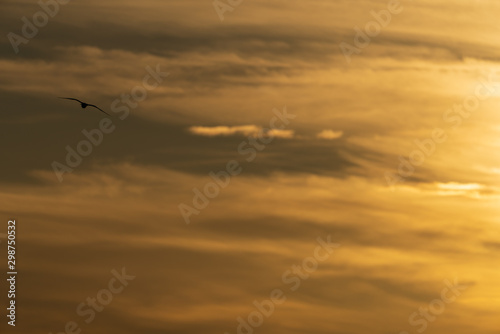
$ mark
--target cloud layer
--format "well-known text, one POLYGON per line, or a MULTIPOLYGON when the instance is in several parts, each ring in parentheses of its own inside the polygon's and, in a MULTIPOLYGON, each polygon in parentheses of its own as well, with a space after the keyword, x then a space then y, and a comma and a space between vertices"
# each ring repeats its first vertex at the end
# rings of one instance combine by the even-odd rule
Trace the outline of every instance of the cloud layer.
MULTIPOLYGON (((210 1, 91 1, 62 4, 54 17, 16 54, 6 37, 0 43, 1 154, 0 211, 4 220, 17 218, 19 262, 18 333, 63 332, 68 321, 75 321, 85 333, 237 333, 238 319, 255 311, 254 301, 264 301, 275 288, 284 290, 287 298, 255 333, 415 333, 422 327, 410 324, 409 317, 439 297, 446 280, 457 280, 467 288, 435 321, 427 321, 426 333, 497 333, 499 236, 498 214, 499 116, 500 74, 497 24, 500 5, 489 1, 433 1, 403 2, 404 9, 347 64, 338 44, 355 43, 356 27, 363 27, 388 5, 377 1, 244 1, 221 22, 210 1), (137 278, 88 324, 76 312, 78 305, 108 286, 112 270, 124 268, 137 278), (281 276, 313 255, 318 237, 329 237, 342 245, 293 291, 281 276), (57 96, 74 96, 111 112, 114 131, 103 135, 98 145, 84 134, 98 129, 104 114, 64 103, 57 96), (155 66, 171 74, 140 101, 135 97, 155 66), (76 167, 71 167, 70 149, 78 154, 83 142, 92 143, 92 152, 76 167), (276 109, 285 106, 294 117, 269 130, 276 109), (192 222, 187 226, 178 207, 183 203, 193 208, 192 222), (52 168, 55 161, 69 167, 60 184, 52 168), (478 99, 477 91, 489 94, 478 99)), ((0 15, 2 32, 22 34, 23 16, 30 21, 41 6, 36 2, 7 0, 0 15)), ((15 332, 2 321, 2 333, 15 332)), ((0 247, 6 255, 6 241, 0 238, 0 247)))

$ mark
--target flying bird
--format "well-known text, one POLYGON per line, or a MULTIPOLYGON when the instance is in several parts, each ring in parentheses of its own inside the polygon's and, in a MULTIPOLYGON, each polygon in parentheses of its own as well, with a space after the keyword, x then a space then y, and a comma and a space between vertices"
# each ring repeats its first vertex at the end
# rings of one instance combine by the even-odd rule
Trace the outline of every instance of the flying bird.
POLYGON ((86 103, 74 98, 60 97, 58 98, 72 100, 79 102, 81 104, 81 108, 92 107, 93 107, 110 116, 110 115, 95 105, 86 103))

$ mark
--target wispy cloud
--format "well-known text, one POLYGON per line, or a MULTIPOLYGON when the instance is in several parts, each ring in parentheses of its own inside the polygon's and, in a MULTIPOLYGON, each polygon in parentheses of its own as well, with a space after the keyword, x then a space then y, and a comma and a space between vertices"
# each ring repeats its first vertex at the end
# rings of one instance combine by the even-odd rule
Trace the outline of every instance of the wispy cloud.
MULTIPOLYGON (((0 98, 3 102, 1 151, 6 158, 0 177, 0 201, 4 219, 16 218, 24 227, 20 246, 32 255, 24 259, 22 314, 19 321, 22 332, 63 332, 66 320, 79 320, 74 307, 106 286, 111 268, 128 267, 143 283, 129 287, 87 330, 93 333, 200 333, 235 333, 237 317, 250 314, 253 299, 262 303, 280 283, 281 274, 293 264, 300 265, 311 253, 311 244, 320 235, 330 235, 344 246, 301 285, 300 290, 261 328, 277 334, 293 332, 398 333, 412 313, 439 297, 444 277, 477 283, 432 326, 428 333, 498 333, 497 320, 492 311, 500 307, 495 269, 499 258, 499 177, 500 117, 496 93, 472 113, 470 105, 458 110, 453 106, 472 96, 485 74, 499 69, 496 31, 500 2, 425 0, 411 3, 364 49, 348 67, 338 46, 341 41, 354 42, 356 25, 364 32, 367 23, 387 5, 373 0, 293 2, 284 0, 244 2, 221 23, 211 2, 143 0, 89 0, 61 5, 59 13, 16 55, 6 37, 0 50, 0 98), (102 117, 62 103, 56 96, 74 96, 111 109, 114 99, 123 97, 131 115, 123 122, 116 113, 117 129, 59 185, 49 164, 66 158, 65 144, 77 150, 83 131, 97 128, 102 117), (446 128, 450 125, 449 137, 411 176, 389 190, 383 175, 386 170, 397 170, 417 147, 415 141, 428 143, 435 128, 446 128), (228 162, 239 161, 244 171, 213 198, 191 226, 186 226, 177 204, 201 199, 193 191, 210 194, 224 182, 228 162), (147 64, 163 64, 172 75, 139 104, 135 101, 147 64), (271 129, 272 106, 287 104, 296 117, 290 127, 271 129), (268 145, 258 144, 272 138, 281 138, 268 145)), ((0 28, 21 34, 23 16, 33 23, 33 14, 42 8, 34 0, 8 0, 0 14, 0 28)), ((48 8, 58 2, 43 0, 48 8)))
POLYGON ((324 130, 317 134, 317 138, 322 139, 332 140, 337 139, 343 136, 343 131, 324 130))
POLYGON ((264 136, 288 139, 294 138, 294 130, 289 130, 273 129, 269 130, 255 125, 242 125, 240 126, 217 126, 211 127, 197 126, 193 126, 189 128, 189 132, 195 135, 212 137, 219 136, 228 136, 239 135, 255 137, 260 136, 264 136))

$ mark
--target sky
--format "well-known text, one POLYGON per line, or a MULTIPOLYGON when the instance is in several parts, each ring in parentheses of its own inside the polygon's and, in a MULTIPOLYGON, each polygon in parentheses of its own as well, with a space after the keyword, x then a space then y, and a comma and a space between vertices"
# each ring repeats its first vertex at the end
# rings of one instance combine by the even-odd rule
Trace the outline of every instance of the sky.
POLYGON ((382 334, 498 333, 500 236, 500 157, 495 153, 500 147, 500 38, 497 31, 500 3, 490 0, 408 0, 216 1, 172 0, 116 1, 0 0, 0 94, 2 109, 0 116, 0 243, 3 277, 7 277, 8 220, 16 220, 16 298, 7 297, 10 286, 4 279, 1 286, 2 333, 122 333, 223 334, 227 333, 382 334), (90 106, 82 110, 78 102, 57 97, 71 97, 102 108, 109 116, 90 106), (15 299, 15 327, 9 324, 7 305, 15 299))

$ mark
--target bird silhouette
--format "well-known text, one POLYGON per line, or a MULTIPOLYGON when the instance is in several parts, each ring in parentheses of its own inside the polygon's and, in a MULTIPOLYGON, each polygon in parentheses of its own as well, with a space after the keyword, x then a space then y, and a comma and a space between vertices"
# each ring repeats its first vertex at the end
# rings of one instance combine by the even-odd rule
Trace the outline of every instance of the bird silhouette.
POLYGON ((110 116, 110 115, 95 105, 86 103, 74 98, 60 97, 58 98, 72 100, 79 102, 81 104, 81 108, 92 107, 93 107, 110 116))

